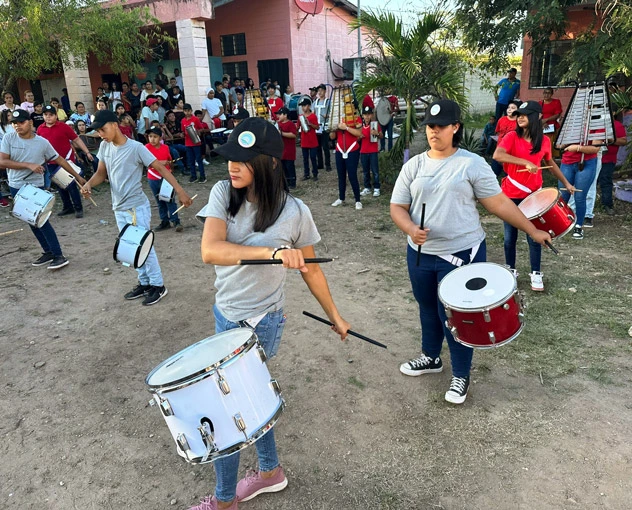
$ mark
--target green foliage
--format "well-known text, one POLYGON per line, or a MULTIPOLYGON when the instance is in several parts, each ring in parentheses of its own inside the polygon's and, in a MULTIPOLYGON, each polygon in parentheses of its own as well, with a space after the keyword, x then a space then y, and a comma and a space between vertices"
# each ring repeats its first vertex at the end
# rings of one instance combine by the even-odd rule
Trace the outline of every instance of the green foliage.
POLYGON ((75 59, 93 53, 100 62, 107 63, 115 73, 140 70, 140 63, 146 55, 152 56, 152 47, 163 41, 173 44, 174 40, 157 28, 159 21, 151 16, 147 7, 127 8, 122 4, 116 4, 105 9, 99 0, 7 0, 0 3, 0 79, 8 87, 18 78, 35 79, 45 70, 60 70, 62 62, 71 66, 78 63, 75 59))
POLYGON ((463 137, 460 144, 460 147, 473 153, 479 154, 481 150, 480 137, 476 133, 476 129, 469 129, 465 128, 464 131, 463 137))

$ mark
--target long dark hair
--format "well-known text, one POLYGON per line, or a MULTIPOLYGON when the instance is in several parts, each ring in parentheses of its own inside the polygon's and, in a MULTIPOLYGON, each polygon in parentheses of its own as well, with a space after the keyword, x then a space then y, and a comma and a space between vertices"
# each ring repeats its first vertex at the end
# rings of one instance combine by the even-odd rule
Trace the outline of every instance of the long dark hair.
MULTIPOLYGON (((532 147, 530 154, 537 154, 541 149, 543 137, 543 130, 538 113, 531 113, 526 115, 529 121, 528 132, 531 141, 532 147)), ((523 128, 518 125, 517 124, 516 131, 520 138, 524 138, 525 133, 523 128)), ((518 115, 524 115, 519 113, 518 113, 518 115)))
MULTIPOLYGON (((280 161, 268 155, 259 155, 245 163, 253 173, 253 181, 254 197, 257 209, 254 226, 254 232, 262 232, 275 223, 285 206, 289 192, 284 176, 280 161)), ((237 215, 248 193, 248 188, 237 189, 230 185, 230 199, 228 209, 229 214, 233 217, 237 215)))

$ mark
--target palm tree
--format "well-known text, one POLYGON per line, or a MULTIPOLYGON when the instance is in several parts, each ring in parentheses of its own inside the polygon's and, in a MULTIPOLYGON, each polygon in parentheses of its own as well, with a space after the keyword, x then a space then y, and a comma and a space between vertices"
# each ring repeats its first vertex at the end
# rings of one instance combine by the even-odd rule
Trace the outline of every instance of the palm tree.
POLYGON ((361 25, 368 35, 369 54, 366 58, 367 71, 356 84, 356 90, 360 97, 372 91, 377 91, 380 95, 393 94, 406 101, 406 113, 400 136, 396 143, 390 156, 406 162, 409 157, 410 144, 418 124, 413 101, 420 99, 428 104, 438 98, 446 98, 454 100, 466 109, 468 104, 463 83, 462 73, 453 54, 444 47, 443 36, 451 24, 449 15, 437 10, 422 14, 414 26, 406 27, 401 19, 388 12, 370 10, 362 13, 361 22, 358 18, 350 23, 350 30, 356 30, 361 25))

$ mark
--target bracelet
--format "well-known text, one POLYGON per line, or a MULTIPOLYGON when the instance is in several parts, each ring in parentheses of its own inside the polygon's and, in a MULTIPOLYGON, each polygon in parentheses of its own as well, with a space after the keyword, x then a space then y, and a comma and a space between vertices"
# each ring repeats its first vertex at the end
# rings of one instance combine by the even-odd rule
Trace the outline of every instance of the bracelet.
POLYGON ((279 251, 284 250, 291 249, 291 247, 286 245, 284 245, 274 249, 273 253, 271 257, 272 260, 276 260, 275 256, 279 251))

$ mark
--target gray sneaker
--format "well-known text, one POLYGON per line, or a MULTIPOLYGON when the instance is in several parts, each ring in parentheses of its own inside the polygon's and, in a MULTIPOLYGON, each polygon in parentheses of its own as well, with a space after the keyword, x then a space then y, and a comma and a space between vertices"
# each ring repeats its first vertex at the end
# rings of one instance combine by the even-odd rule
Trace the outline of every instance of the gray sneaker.
POLYGON ((69 264, 69 261, 62 255, 63 256, 58 256, 54 257, 53 261, 48 265, 47 269, 52 270, 56 270, 61 268, 69 264))

